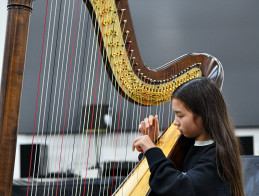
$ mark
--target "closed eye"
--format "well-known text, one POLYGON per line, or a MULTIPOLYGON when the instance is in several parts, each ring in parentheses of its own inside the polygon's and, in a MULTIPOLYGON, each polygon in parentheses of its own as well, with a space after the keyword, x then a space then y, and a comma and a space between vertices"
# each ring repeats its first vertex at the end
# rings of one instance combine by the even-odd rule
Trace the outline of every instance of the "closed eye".
POLYGON ((179 118, 185 117, 184 116, 181 112, 177 111, 175 111, 175 115, 179 118))

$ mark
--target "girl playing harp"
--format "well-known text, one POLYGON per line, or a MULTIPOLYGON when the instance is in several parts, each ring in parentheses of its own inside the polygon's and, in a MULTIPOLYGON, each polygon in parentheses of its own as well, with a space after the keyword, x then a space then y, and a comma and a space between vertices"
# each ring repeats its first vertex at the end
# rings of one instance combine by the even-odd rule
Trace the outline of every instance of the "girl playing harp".
POLYGON ((184 196, 194 195, 205 196, 209 195, 222 196, 227 196, 231 195, 240 196, 244 196, 241 174, 241 164, 238 141, 234 133, 234 129, 227 111, 225 102, 219 89, 207 78, 202 77, 191 80, 177 88, 172 95, 172 102, 175 115, 174 123, 185 137, 193 139, 193 144, 189 149, 180 170, 175 169, 173 162, 165 157, 161 149, 155 147, 154 142, 158 137, 159 133, 158 116, 150 116, 140 123, 139 128, 143 135, 136 138, 133 143, 133 149, 143 153, 147 159, 151 173, 149 181, 150 188, 152 189, 150 195, 175 195, 184 196))

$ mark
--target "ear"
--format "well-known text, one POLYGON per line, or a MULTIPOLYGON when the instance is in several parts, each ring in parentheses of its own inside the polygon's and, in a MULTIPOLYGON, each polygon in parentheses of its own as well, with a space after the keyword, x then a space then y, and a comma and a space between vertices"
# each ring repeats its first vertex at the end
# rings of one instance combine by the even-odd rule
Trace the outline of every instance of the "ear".
POLYGON ((193 118, 196 125, 202 128, 204 128, 204 126, 202 118, 200 115, 194 114, 194 117, 193 118))

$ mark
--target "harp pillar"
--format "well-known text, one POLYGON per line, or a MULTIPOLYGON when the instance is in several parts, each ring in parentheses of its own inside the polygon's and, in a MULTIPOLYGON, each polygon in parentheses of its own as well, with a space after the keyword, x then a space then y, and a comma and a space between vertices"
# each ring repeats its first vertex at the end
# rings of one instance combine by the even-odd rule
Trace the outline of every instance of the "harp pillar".
POLYGON ((2 78, 0 90, 0 196, 11 195, 14 166, 17 134, 18 124, 19 109, 22 85, 24 66, 26 49, 29 23, 29 19, 32 8, 32 0, 9 0, 7 8, 8 10, 5 45, 4 52, 2 74, 2 78))

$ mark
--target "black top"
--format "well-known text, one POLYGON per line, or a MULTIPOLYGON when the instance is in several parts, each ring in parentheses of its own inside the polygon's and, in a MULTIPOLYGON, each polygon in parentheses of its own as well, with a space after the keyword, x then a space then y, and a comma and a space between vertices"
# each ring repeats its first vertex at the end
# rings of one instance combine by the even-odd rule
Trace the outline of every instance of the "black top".
POLYGON ((196 146, 192 145, 189 150, 185 158, 181 171, 174 169, 174 165, 172 161, 166 158, 161 149, 157 148, 152 148, 146 151, 145 155, 147 159, 149 166, 151 174, 149 181, 149 184, 152 190, 149 195, 174 196, 230 196, 231 192, 230 185, 223 182, 219 176, 217 172, 216 161, 215 144, 210 144, 205 146, 196 146))

